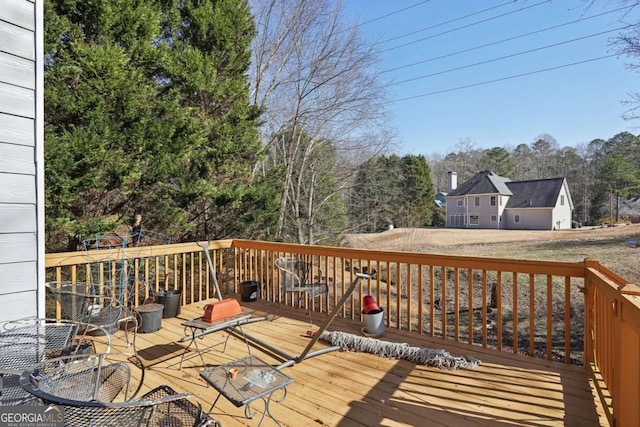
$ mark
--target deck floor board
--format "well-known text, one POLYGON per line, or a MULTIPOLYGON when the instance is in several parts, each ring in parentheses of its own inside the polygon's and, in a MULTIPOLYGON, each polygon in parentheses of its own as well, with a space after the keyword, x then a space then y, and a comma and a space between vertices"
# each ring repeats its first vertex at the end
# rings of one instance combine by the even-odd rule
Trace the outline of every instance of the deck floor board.
MULTIPOLYGON (((586 371, 580 367, 488 349, 388 328, 381 340, 407 343, 414 346, 444 349, 457 356, 474 356, 482 361, 477 368, 468 370, 442 370, 419 365, 405 360, 393 360, 363 353, 334 351, 316 356, 285 368, 284 372, 294 379, 283 402, 271 402, 271 412, 285 426, 459 426, 608 426, 602 406, 594 400, 595 391, 586 371)), ((137 335, 137 348, 145 370, 143 391, 168 383, 178 391, 192 393, 207 411, 218 394, 200 378, 199 373, 203 368, 199 356, 193 352, 187 353, 182 370, 178 369, 182 354, 188 342, 178 343, 185 334, 181 322, 200 316, 207 301, 183 306, 179 317, 163 320, 161 329, 155 332, 137 335)), ((243 331, 293 356, 298 356, 309 342, 305 331, 316 328, 326 317, 322 314, 313 312, 314 326, 310 328, 306 311, 285 306, 281 307, 276 318, 272 320, 277 305, 259 302, 241 303, 243 310, 257 315, 268 314, 269 320, 243 325, 243 331)), ((248 349, 241 336, 233 334, 227 339, 225 352, 221 352, 227 333, 219 330, 198 340, 198 344, 206 347, 217 344, 203 355, 207 366, 214 366, 246 356, 248 349)), ((246 419, 243 411, 221 397, 212 411, 224 426, 256 426, 264 406, 258 401, 252 407, 258 412, 253 419, 246 419)), ((361 322, 338 318, 332 323, 331 329, 360 335, 361 322)), ((258 346, 252 346, 250 352, 275 365, 281 364, 282 358, 262 351, 258 346)), ((117 332, 114 339, 114 351, 126 351, 123 332, 117 332)), ((312 350, 326 348, 329 344, 319 341, 312 350)), ((269 420, 265 420, 264 426, 275 425, 269 420)))

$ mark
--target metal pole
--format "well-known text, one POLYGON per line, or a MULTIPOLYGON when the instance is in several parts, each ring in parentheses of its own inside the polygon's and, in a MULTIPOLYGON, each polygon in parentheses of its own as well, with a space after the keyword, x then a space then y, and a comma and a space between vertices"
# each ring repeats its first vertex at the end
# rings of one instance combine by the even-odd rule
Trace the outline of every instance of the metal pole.
MULTIPOLYGON (((282 350, 258 338, 247 333, 243 333, 244 336, 248 341, 258 345, 280 356, 284 359, 288 361, 294 361, 295 358, 282 350)), ((229 328, 236 334, 242 333, 242 331, 239 331, 234 327, 229 328)))
POLYGON ((300 362, 305 359, 310 350, 315 344, 323 333, 335 318, 357 286, 363 278, 372 278, 375 272, 372 274, 356 273, 357 278, 349 287, 335 307, 325 322, 315 334, 307 346, 297 358, 296 362, 300 362))
POLYGON ((221 293, 215 273, 213 266, 212 260, 208 250, 209 246, 209 241, 207 241, 206 244, 201 244, 200 242, 196 242, 198 246, 202 248, 206 256, 209 267, 210 272, 213 282, 215 286, 216 296, 218 300, 222 301, 222 297, 221 293))

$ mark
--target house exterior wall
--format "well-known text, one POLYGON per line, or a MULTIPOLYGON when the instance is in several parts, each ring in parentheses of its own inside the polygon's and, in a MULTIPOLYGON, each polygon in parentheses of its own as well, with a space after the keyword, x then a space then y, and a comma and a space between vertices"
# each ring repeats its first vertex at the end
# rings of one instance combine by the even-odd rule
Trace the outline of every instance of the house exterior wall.
POLYGON ((473 194, 468 196, 452 197, 447 198, 447 202, 446 206, 447 212, 447 227, 454 228, 473 228, 492 229, 504 228, 506 223, 502 215, 506 204, 508 200, 508 196, 501 196, 497 194, 473 194), (495 197, 495 205, 491 206, 491 198, 495 197), (458 206, 458 201, 462 201, 462 206, 458 206), (476 197, 478 201, 476 205, 476 197))
POLYGON ((44 241, 44 224, 43 119, 42 37, 43 21, 42 0, 4 0, 0 12, 0 321, 42 314, 44 309, 43 284, 44 241))
POLYGON ((499 228, 502 229, 507 229, 506 207, 507 203, 509 202, 510 196, 504 195, 500 195, 499 198, 499 228))
POLYGON ((573 206, 567 186, 565 182, 561 189, 560 193, 553 210, 552 223, 553 227, 558 230, 567 229, 572 229, 572 216, 573 206))
POLYGON ((551 208, 526 208, 512 209, 506 209, 504 215, 506 222, 506 228, 516 230, 552 230, 552 220, 553 216, 551 208), (516 222, 516 216, 519 216, 519 222, 516 222))
POLYGON ((466 228, 467 202, 467 196, 463 196, 459 197, 447 197, 446 202, 446 227, 453 228, 466 228), (462 206, 458 205, 462 202, 462 206))

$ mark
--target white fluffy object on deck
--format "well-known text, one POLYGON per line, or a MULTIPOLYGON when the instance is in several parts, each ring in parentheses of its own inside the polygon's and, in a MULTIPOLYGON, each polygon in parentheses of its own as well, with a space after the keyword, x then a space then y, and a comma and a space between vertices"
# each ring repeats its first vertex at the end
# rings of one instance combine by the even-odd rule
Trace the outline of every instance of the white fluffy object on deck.
POLYGON ((360 336, 338 331, 324 332, 320 337, 320 339, 334 346, 339 346, 342 350, 346 350, 359 352, 365 352, 392 359, 403 359, 427 366, 450 370, 459 369, 471 369, 477 367, 481 360, 471 357, 462 357, 454 356, 445 350, 424 348, 410 346, 406 343, 395 343, 367 337, 360 336))

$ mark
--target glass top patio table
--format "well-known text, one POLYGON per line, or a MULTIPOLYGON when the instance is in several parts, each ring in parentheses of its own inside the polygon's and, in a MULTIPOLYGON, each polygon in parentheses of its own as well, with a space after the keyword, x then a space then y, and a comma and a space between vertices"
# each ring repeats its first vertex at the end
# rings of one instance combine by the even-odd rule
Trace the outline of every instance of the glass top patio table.
POLYGON ((274 367, 253 355, 245 357, 219 366, 206 369, 199 374, 202 378, 220 393, 212 404, 209 413, 213 410, 221 394, 238 408, 246 404, 245 413, 246 418, 252 418, 255 413, 250 409, 250 404, 259 398, 264 401, 265 409, 258 426, 262 424, 266 416, 270 418, 280 427, 280 423, 273 416, 270 411, 270 404, 273 395, 278 389, 283 391, 282 397, 276 401, 281 402, 286 396, 286 387, 295 380, 274 367))
MULTIPOLYGON (((182 355, 179 368, 181 369, 186 355, 190 350, 192 346, 194 351, 199 355, 202 362, 203 367, 207 367, 202 354, 209 350, 206 348, 200 348, 197 342, 197 338, 201 338, 211 333, 223 330, 231 331, 235 328, 238 328, 243 336, 247 345, 248 352, 250 353, 250 348, 249 343, 242 329, 242 325, 267 320, 266 316, 253 317, 250 313, 240 313, 240 314, 216 321, 212 322, 204 321, 202 316, 191 320, 186 321, 181 324, 184 328, 185 332, 185 336, 180 339, 179 342, 189 341, 188 345, 185 349, 182 355)), ((230 332, 224 342, 225 349, 226 347, 226 341, 230 337, 230 332)))

